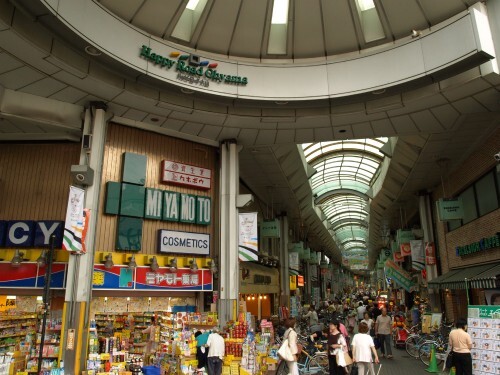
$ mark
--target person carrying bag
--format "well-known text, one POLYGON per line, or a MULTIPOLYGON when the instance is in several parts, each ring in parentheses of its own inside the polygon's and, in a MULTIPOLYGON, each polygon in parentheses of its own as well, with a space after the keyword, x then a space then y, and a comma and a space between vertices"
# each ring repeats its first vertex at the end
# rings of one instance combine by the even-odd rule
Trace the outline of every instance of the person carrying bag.
POLYGON ((352 361, 347 351, 347 345, 346 341, 344 337, 339 330, 339 320, 332 320, 329 325, 330 331, 328 339, 328 345, 329 373, 331 375, 344 375, 346 371, 345 372, 345 367, 349 365, 352 361))
POLYGON ((281 346, 278 351, 281 358, 287 362, 288 370, 290 375, 299 375, 299 372, 297 364, 299 349, 297 342, 297 334, 294 329, 295 323, 295 318, 288 318, 285 322, 285 326, 287 329, 284 334, 283 338, 284 340, 281 346))

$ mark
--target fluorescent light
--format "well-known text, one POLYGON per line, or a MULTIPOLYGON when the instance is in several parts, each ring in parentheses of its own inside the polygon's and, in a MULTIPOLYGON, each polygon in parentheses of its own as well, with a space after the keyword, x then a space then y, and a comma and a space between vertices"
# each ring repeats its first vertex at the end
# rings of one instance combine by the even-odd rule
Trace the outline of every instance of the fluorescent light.
POLYGON ((195 10, 200 0, 189 0, 188 4, 186 5, 186 9, 195 10))
POLYGON ((16 296, 12 296, 11 294, 11 296, 7 296, 6 299, 11 300, 16 300, 16 296))
POLYGON ((274 24, 287 24, 288 22, 288 14, 289 0, 274 0, 272 18, 271 23, 274 24))

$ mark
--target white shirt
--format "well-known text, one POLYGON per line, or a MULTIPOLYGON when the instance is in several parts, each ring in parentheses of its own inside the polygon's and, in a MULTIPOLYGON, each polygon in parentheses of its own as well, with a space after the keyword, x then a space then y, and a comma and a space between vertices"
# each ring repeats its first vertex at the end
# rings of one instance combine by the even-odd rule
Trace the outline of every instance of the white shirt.
POLYGON ((358 362, 372 362, 372 354, 371 347, 375 347, 374 346, 373 338, 367 334, 359 333, 354 335, 351 345, 353 347, 354 359, 358 362))
POLYGON ((366 306, 362 305, 357 308, 358 319, 361 320, 364 318, 364 314, 366 311, 366 306))
POLYGON ((222 360, 224 358, 225 350, 225 343, 223 337, 219 335, 220 334, 214 332, 210 334, 207 340, 207 345, 209 349, 207 357, 218 357, 222 360))
POLYGON ((373 319, 369 318, 368 320, 364 319, 361 321, 364 322, 367 324, 369 330, 370 329, 371 329, 373 325, 374 322, 373 319))

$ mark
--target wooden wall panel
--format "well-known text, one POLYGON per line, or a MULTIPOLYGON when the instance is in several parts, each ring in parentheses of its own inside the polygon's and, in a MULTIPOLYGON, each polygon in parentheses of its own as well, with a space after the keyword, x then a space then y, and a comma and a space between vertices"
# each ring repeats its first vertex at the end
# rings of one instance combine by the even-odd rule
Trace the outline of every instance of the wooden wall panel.
POLYGON ((79 163, 80 144, 72 143, 63 144, 0 144, 0 220, 65 220, 67 203, 71 178, 70 169, 73 164, 79 163))
POLYGON ((106 182, 111 181, 121 182, 122 174, 122 156, 126 151, 147 156, 146 187, 212 197, 212 223, 208 226, 144 219, 141 254, 156 254, 158 230, 165 229, 199 233, 207 233, 211 235, 211 243, 210 248, 214 249, 214 229, 216 225, 215 215, 218 203, 217 195, 218 187, 217 149, 212 147, 120 125, 110 124, 108 130, 104 154, 103 175, 101 188, 96 245, 96 251, 115 251, 115 243, 117 224, 117 216, 103 214, 106 194, 106 182), (172 160, 209 169, 212 171, 212 188, 208 191, 160 183, 161 160, 172 160))

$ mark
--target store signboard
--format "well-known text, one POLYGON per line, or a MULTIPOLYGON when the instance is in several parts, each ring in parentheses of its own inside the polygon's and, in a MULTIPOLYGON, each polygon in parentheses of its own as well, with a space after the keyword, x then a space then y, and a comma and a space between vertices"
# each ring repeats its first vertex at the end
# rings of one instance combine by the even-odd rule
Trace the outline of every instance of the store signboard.
POLYGON ((63 240, 63 235, 64 221, 58 221, 46 220, 42 221, 22 220, 9 220, 11 221, 0 220, 0 246, 11 247, 20 247, 24 248, 31 247, 48 247, 51 235, 55 235, 55 240, 54 244, 55 248, 61 248, 63 240))
POLYGON ((179 269, 175 272, 171 272, 168 267, 161 267, 156 271, 152 271, 150 267, 138 267, 134 269, 130 269, 125 266, 114 266, 108 270, 103 265, 94 264, 93 289, 110 290, 148 290, 183 291, 213 291, 213 278, 210 270, 202 269, 193 272, 188 268, 179 269))
POLYGON ((209 255, 210 251, 210 234, 186 232, 166 230, 158 230, 158 253, 179 253, 186 254, 209 255))
MULTIPOLYGON (((51 284, 51 290, 56 288, 60 289, 65 287, 66 275, 66 269, 67 263, 53 263, 52 268, 50 284, 51 284)), ((45 278, 47 267, 40 267, 38 271, 36 287, 41 288, 45 288, 45 278)))
POLYGON ((299 270, 299 263, 300 265, 299 258, 299 253, 297 252, 291 252, 287 255, 289 255, 289 268, 294 270, 297 271, 299 270))
POLYGON ((425 261, 426 265, 435 265, 436 263, 436 259, 435 244, 432 242, 426 242, 425 245, 425 261))
POLYGON ((456 256, 464 256, 474 254, 478 252, 500 247, 500 231, 495 235, 490 237, 484 238, 478 241, 465 245, 456 247, 456 256))
MULTIPOLYGON (((10 262, 0 262, 0 288, 43 288, 45 284, 45 275, 46 267, 41 267, 39 268, 35 262, 23 262, 17 267, 13 267, 10 262)), ((60 289, 65 287, 66 271, 66 263, 55 263, 52 265, 51 288, 54 289, 60 289)))
POLYGON ((386 276, 394 280, 402 287, 408 292, 412 292, 415 286, 412 280, 412 276, 398 265, 394 262, 389 259, 385 263, 385 268, 386 276))
POLYGON ((126 266, 114 266, 108 269, 105 268, 104 265, 94 265, 93 280, 92 285, 93 289, 133 289, 134 285, 134 270, 130 269, 126 266))
POLYGON ((439 219, 441 221, 459 220, 463 218, 464 215, 463 208, 462 198, 455 198, 445 199, 441 198, 436 203, 439 219))
POLYGON ((211 189, 211 171, 212 170, 195 166, 180 163, 168 160, 164 160, 162 163, 162 168, 161 181, 165 183, 192 187, 200 189, 211 189))
POLYGON ((280 222, 279 218, 274 220, 259 222, 260 226, 260 233, 261 237, 278 238, 280 237, 280 222))
POLYGON ((213 291, 212 275, 210 270, 203 269, 193 272, 189 269, 179 269, 175 272, 171 272, 167 267, 161 268, 157 271, 153 271, 148 267, 140 267, 136 269, 136 273, 135 290, 159 290, 182 291, 213 291))
POLYGON ((300 275, 298 275, 297 278, 297 286, 299 287, 303 287, 304 285, 304 276, 300 275))

